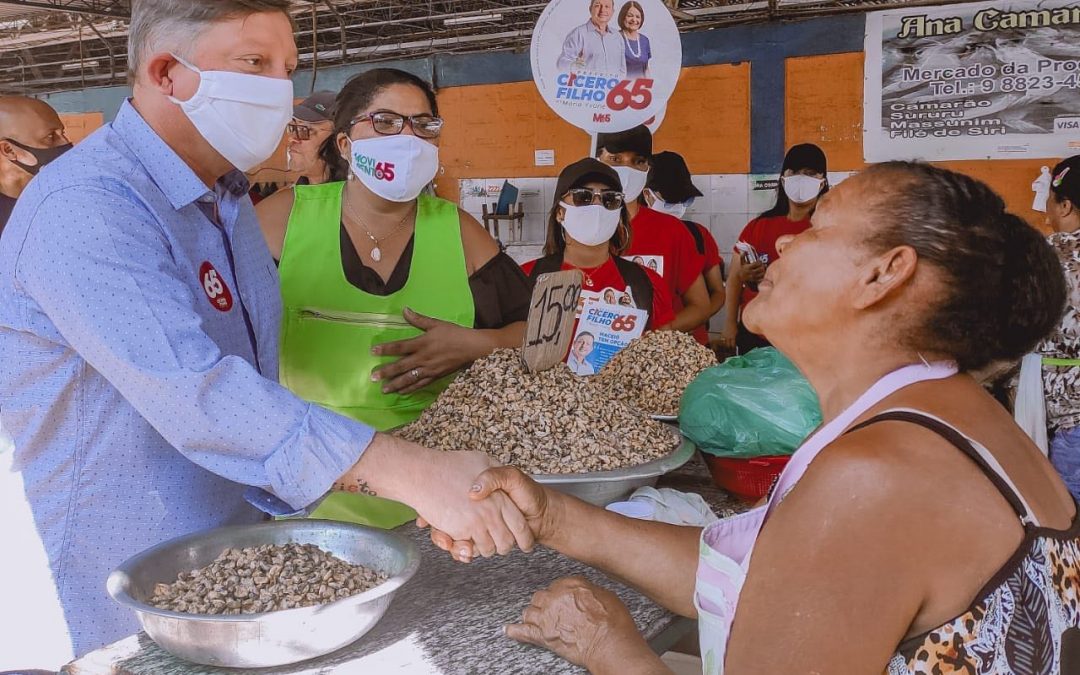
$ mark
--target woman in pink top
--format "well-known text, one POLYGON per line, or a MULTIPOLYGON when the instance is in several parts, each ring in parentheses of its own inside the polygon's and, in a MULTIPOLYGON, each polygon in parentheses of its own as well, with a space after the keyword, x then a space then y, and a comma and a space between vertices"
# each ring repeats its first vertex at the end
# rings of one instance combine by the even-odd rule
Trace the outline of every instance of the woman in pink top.
MULTIPOLYGON (((1060 264, 1048 244, 983 183, 930 165, 897 162, 876 166, 842 184, 821 200, 809 231, 780 241, 783 255, 770 266, 744 316, 748 327, 769 337, 804 373, 820 396, 825 422, 795 454, 765 506, 702 529, 632 520, 542 488, 513 468, 498 468, 479 477, 475 499, 502 489, 518 504, 541 542, 631 583, 671 611, 698 619, 705 672, 739 674, 1080 673, 1080 525, 1073 500, 1051 465, 999 404, 965 372, 1026 353, 1057 324, 1066 296, 1060 264)), ((568 579, 536 594, 519 623, 508 627, 510 637, 547 647, 596 673, 667 673, 614 595, 581 579, 568 579)), ((433 537, 460 558, 469 556, 469 545, 433 537)))

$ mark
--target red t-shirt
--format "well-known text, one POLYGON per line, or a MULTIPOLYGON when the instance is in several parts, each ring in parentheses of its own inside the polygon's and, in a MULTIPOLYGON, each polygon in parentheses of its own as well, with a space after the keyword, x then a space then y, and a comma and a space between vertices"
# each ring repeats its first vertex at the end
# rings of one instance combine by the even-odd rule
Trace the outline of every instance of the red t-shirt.
POLYGON ((643 265, 663 278, 672 299, 681 298, 702 273, 704 268, 704 257, 697 252, 695 239, 683 222, 673 217, 642 206, 631 224, 631 243, 623 257, 643 265))
MULTIPOLYGON (((583 285, 578 312, 579 317, 585 301, 596 299, 600 302, 608 302, 618 304, 632 298, 632 292, 623 278, 613 260, 609 259, 605 264, 595 271, 589 273, 589 278, 593 281, 593 286, 583 285)), ((646 273, 652 283, 653 289, 653 303, 647 328, 651 330, 668 324, 674 320, 671 298, 664 282, 657 274, 646 268, 646 273)), ((525 274, 530 276, 537 261, 533 260, 522 265, 525 274)), ((578 269, 564 261, 561 270, 578 269)), ((574 332, 578 329, 575 321, 574 332)), ((637 307, 636 303, 631 302, 632 306, 637 307)))
MULTIPOLYGON (((768 265, 779 257, 776 247, 777 240, 782 236, 800 234, 811 227, 811 220, 793 221, 785 216, 758 217, 746 225, 738 240, 752 245, 757 252, 762 262, 768 265)), ((742 291, 741 307, 743 307, 758 294, 745 286, 742 291)), ((736 249, 735 254, 741 255, 736 249)))

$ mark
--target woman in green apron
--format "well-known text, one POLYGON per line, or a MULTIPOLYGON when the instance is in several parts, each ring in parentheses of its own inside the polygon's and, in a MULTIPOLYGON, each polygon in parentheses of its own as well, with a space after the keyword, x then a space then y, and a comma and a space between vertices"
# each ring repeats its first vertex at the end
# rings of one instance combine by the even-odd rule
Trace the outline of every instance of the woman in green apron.
MULTIPOLYGON (((446 388, 458 370, 499 347, 520 347, 530 297, 528 279, 477 221, 451 203, 430 195, 426 190, 439 169, 438 143, 444 128, 431 85, 412 74, 393 69, 375 69, 352 78, 338 96, 334 114, 335 132, 322 150, 334 180, 324 185, 298 186, 260 202, 258 212, 269 247, 278 261, 284 308, 279 375, 282 383, 300 396, 384 431, 412 422, 446 388)), ((334 494, 312 516, 393 528, 415 517, 415 512, 401 504, 365 494, 334 494)))

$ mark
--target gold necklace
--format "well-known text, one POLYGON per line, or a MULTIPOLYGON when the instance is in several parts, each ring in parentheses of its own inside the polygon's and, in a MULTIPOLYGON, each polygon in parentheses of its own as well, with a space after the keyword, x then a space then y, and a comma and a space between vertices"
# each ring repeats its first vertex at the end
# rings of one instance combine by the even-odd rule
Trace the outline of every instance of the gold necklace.
POLYGON ((404 227, 409 218, 414 213, 416 206, 415 202, 398 224, 388 233, 379 238, 372 234, 367 228, 363 221, 358 215, 354 209, 351 201, 346 192, 345 201, 345 206, 351 216, 357 223, 373 243, 373 247, 370 253, 371 260, 377 263, 381 261, 382 255, 380 244, 393 236, 404 227))
POLYGON ((600 265, 593 268, 575 267, 582 272, 583 277, 586 287, 591 288, 595 286, 591 275, 594 274, 607 264, 607 261, 606 261, 600 265))

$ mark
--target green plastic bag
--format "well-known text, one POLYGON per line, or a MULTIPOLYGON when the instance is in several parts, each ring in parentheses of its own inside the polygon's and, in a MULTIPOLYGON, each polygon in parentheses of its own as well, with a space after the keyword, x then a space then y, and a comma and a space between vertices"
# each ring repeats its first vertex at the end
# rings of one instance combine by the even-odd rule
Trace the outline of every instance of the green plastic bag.
POLYGON ((682 433, 703 451, 716 456, 732 458, 746 458, 792 454, 809 434, 822 423, 822 415, 816 393, 790 360, 773 348, 760 348, 732 358, 703 372, 689 385, 682 398, 679 422, 682 433))

